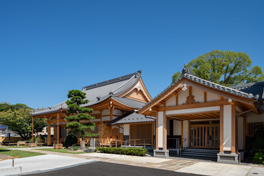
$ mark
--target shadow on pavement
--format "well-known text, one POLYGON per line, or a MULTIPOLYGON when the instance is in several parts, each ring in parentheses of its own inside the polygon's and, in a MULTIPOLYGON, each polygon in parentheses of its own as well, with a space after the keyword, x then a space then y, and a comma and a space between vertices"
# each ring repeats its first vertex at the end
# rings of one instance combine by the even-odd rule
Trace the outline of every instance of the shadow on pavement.
POLYGON ((164 170, 150 168, 133 166, 118 164, 103 162, 93 162, 95 163, 86 164, 78 166, 61 169, 56 170, 47 172, 28 174, 26 175, 33 176, 71 176, 75 175, 82 176, 107 176, 111 175, 118 176, 171 176, 200 176, 195 174, 182 173, 164 170))

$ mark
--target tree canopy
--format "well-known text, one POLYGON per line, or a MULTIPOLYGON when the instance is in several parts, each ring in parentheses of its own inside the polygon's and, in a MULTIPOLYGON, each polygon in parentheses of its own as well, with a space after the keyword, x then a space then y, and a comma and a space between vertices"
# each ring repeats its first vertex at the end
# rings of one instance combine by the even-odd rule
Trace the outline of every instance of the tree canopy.
POLYGON ((91 120, 96 119, 88 113, 90 113, 94 112, 92 108, 88 108, 82 107, 80 105, 88 103, 89 101, 85 99, 87 94, 79 90, 71 90, 68 92, 68 96, 69 100, 66 101, 67 107, 68 105, 68 109, 67 113, 72 115, 65 118, 66 121, 71 121, 67 124, 66 128, 71 130, 70 131, 69 133, 74 135, 78 134, 82 139, 89 137, 94 137, 98 135, 92 133, 91 131, 93 131, 95 127, 95 123, 80 123, 81 120, 91 120))
MULTIPOLYGON (((253 66, 252 68, 252 63, 250 57, 246 53, 229 51, 230 50, 224 51, 214 50, 210 52, 202 55, 190 61, 187 66, 191 71, 195 75, 206 80, 217 83, 222 85, 229 86, 240 84, 256 82, 264 81, 264 75, 262 70, 260 66, 253 66)), ((176 81, 180 78, 181 74, 179 71, 172 76, 172 82, 176 81)))
MULTIPOLYGON (((0 103, 0 124, 7 126, 10 130, 15 131, 25 140, 29 139, 32 129, 32 119, 30 113, 32 109, 28 107, 24 104, 20 104, 10 105, 11 104, 4 102, 6 103, 0 103)), ((34 119, 34 123, 33 128, 34 126, 34 132, 39 132, 47 125, 44 118, 38 118, 34 119)))

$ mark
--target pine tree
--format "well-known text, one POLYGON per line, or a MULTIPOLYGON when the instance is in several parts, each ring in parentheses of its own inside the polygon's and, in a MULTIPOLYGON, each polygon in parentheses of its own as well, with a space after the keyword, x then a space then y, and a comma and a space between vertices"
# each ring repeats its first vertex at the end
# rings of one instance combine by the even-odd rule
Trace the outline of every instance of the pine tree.
POLYGON ((73 134, 74 135, 78 134, 82 139, 83 142, 85 138, 90 137, 94 137, 98 136, 96 134, 92 134, 91 131, 93 131, 95 127, 95 123, 82 123, 79 121, 84 120, 91 120, 96 119, 88 113, 90 113, 94 112, 92 108, 87 108, 80 106, 89 102, 89 100, 85 99, 87 94, 79 90, 69 90, 68 95, 69 100, 66 101, 67 107, 68 105, 68 109, 67 113, 72 115, 65 117, 66 122, 67 121, 71 121, 67 124, 66 129, 70 129, 69 134, 73 134))

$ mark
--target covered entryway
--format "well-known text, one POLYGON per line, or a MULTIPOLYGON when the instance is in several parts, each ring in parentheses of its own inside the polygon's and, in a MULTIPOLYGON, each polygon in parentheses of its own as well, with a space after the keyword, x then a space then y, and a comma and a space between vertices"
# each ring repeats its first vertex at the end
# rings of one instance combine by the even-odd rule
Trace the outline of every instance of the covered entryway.
POLYGON ((190 148, 204 148, 219 149, 220 143, 220 124, 219 120, 214 120, 212 121, 194 121, 190 123, 190 148))

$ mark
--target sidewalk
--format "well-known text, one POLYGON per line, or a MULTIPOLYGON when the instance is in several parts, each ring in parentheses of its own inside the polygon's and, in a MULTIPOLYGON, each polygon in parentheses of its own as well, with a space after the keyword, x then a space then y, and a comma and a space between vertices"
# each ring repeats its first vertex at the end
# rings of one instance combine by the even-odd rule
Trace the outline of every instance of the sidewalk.
MULTIPOLYGON (((54 152, 39 150, 34 150, 34 148, 24 148, 23 150, 31 151, 34 152, 38 152, 47 154, 48 155, 38 156, 40 161, 45 156, 51 156, 57 160, 58 163, 60 159, 63 162, 67 160, 62 158, 65 157, 69 160, 75 161, 71 164, 86 162, 90 162, 101 161, 111 163, 151 168, 173 171, 184 173, 190 173, 204 175, 213 175, 220 176, 224 175, 239 176, 254 176, 252 175, 264 176, 264 167, 258 167, 253 165, 237 164, 225 164, 214 162, 207 162, 202 160, 173 157, 169 158, 140 157, 136 156, 120 155, 113 154, 97 153, 73 154, 54 152)), ((36 167, 41 163, 34 163, 36 167)), ((44 159, 42 162, 50 162, 44 159)), ((54 164, 54 168, 60 166, 54 164)), ((30 160, 35 157, 31 157, 27 159, 30 160)), ((67 165, 71 165, 68 162, 67 165)))

